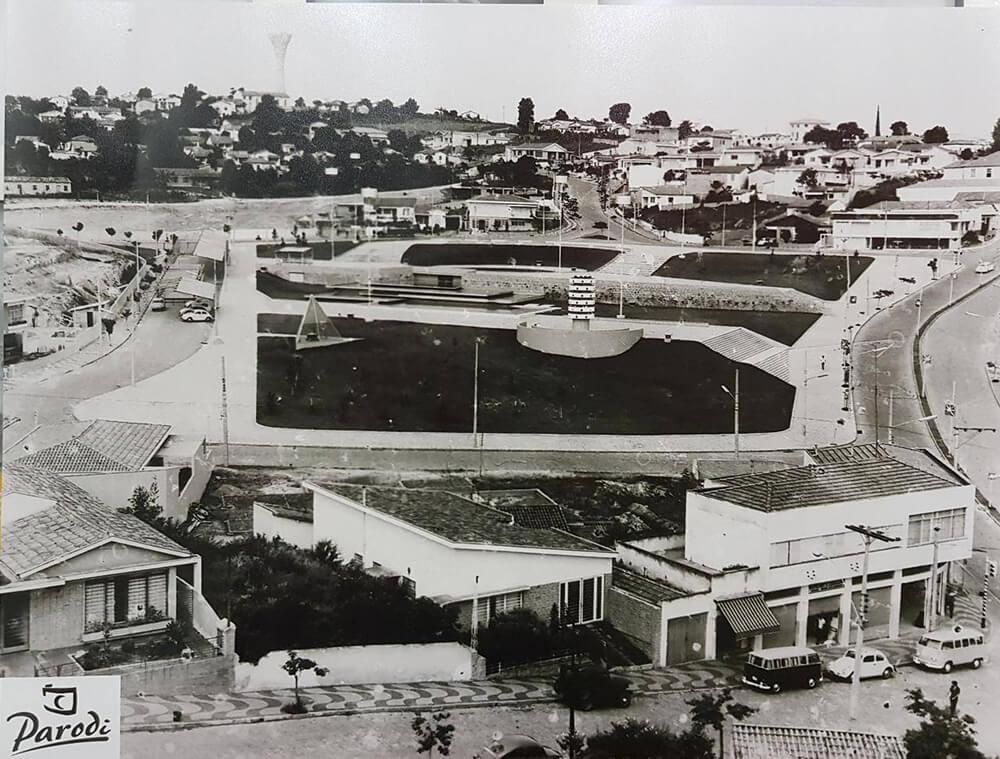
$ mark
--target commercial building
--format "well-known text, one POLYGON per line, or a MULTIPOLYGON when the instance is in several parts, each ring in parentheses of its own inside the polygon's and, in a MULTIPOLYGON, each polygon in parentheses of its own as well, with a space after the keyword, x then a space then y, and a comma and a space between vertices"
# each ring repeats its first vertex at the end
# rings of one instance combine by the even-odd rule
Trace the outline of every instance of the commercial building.
POLYGON ((10 176, 4 176, 4 197, 30 197, 53 196, 64 196, 72 194, 72 185, 70 179, 65 177, 10 176))
POLYGON ((899 540, 871 545, 868 575, 869 599, 866 638, 897 637, 904 631, 919 630, 929 623, 932 600, 928 589, 933 566, 937 567, 933 609, 943 611, 943 588, 953 563, 971 557, 975 497, 974 488, 924 452, 893 448, 891 458, 885 446, 863 446, 815 451, 810 465, 785 470, 721 478, 687 494, 685 536, 621 542, 616 546, 624 566, 643 581, 612 584, 607 604, 610 621, 649 653, 656 665, 741 655, 752 648, 794 645, 848 645, 853 610, 861 605, 863 538, 845 526, 864 524, 899 540))
POLYGON ((832 231, 830 242, 833 248, 874 250, 907 248, 953 250, 962 247, 964 238, 971 233, 983 238, 993 232, 997 213, 997 203, 971 203, 959 201, 886 201, 870 207, 831 213, 832 231))

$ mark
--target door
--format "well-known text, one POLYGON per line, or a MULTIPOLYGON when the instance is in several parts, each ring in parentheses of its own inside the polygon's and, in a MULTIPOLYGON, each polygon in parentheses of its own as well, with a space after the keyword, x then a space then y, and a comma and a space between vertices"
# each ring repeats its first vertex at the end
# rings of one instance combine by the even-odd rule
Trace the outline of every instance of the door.
POLYGON ((878 657, 874 654, 865 654, 862 661, 861 676, 864 678, 877 676, 881 674, 879 667, 878 657))

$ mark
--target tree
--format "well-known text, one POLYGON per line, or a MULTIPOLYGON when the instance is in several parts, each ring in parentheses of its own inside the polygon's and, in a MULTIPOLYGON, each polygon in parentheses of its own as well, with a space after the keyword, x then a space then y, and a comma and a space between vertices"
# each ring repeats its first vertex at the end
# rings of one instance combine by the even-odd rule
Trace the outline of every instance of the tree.
POLYGON ((855 144, 859 141, 864 139, 868 136, 867 132, 854 121, 840 123, 837 125, 836 130, 840 137, 841 144, 855 144))
POLYGON ((935 702, 925 698, 920 688, 907 690, 905 709, 922 719, 918 728, 907 730, 903 738, 907 751, 907 759, 986 759, 984 754, 978 749, 973 726, 976 720, 968 715, 952 716, 949 709, 939 707, 935 702))
POLYGON ((679 125, 678 129, 679 135, 679 139, 683 140, 688 138, 694 131, 692 124, 689 120, 683 120, 679 125))
POLYGON ((992 151, 1000 151, 1000 118, 998 118, 993 129, 992 134, 992 151))
POLYGON ((949 137, 948 130, 943 126, 937 125, 925 131, 923 135, 923 142, 927 144, 940 144, 948 141, 949 137))
POLYGON ((491 620, 489 625, 479 629, 477 646, 478 652, 490 662, 509 665, 539 660, 552 655, 555 647, 554 635, 545 622, 532 609, 522 608, 498 614, 491 620))
POLYGON ((622 722, 612 722, 611 727, 588 736, 586 740, 586 747, 582 754, 583 759, 661 759, 665 757, 682 757, 686 759, 715 759, 712 741, 696 726, 677 735, 669 727, 654 725, 647 721, 630 718, 622 722))
POLYGON ((411 119, 418 115, 419 111, 419 106, 417 102, 414 98, 410 97, 398 108, 403 119, 411 119))
POLYGON ((665 110, 657 110, 646 115, 645 120, 650 126, 656 126, 671 127, 671 119, 668 112, 665 110))
POLYGON ((313 660, 299 656, 295 651, 289 650, 287 659, 282 665, 282 669, 294 678, 295 703, 288 707, 287 711, 295 713, 304 713, 306 710, 301 698, 299 690, 299 679, 302 672, 313 671, 319 678, 328 675, 328 669, 320 666, 313 660))
POLYGON ((91 98, 89 93, 83 88, 78 86, 73 89, 71 93, 71 97, 76 105, 81 106, 91 106, 91 98))
POLYGON ((150 99, 152 96, 152 90, 148 87, 140 87, 137 92, 136 95, 138 99, 150 99))
POLYGON ((685 702, 691 709, 691 721, 696 727, 705 728, 711 727, 717 731, 719 738, 719 757, 725 756, 723 744, 723 728, 728 718, 739 721, 743 720, 755 713, 757 709, 745 705, 733 700, 731 689, 725 688, 719 693, 706 693, 685 702))
POLYGON ((432 714, 430 719, 419 714, 411 721, 411 727, 415 735, 418 754, 427 753, 429 757, 433 757, 435 748, 441 756, 449 756, 455 728, 449 721, 451 713, 442 711, 432 714))
POLYGON ((811 189, 816 187, 818 183, 817 171, 813 168, 807 168, 798 176, 797 183, 811 189))
POLYGON ((835 150, 841 149, 843 145, 843 140, 839 131, 830 129, 817 125, 808 131, 803 137, 804 143, 821 144, 825 145, 828 149, 835 150))
POLYGON ((612 105, 609 109, 609 120, 615 123, 622 125, 627 124, 631 111, 631 106, 629 103, 621 102, 612 105))
POLYGON ((561 108, 556 111, 554 116, 554 120, 563 121, 569 120, 569 117, 567 113, 564 109, 561 108))
POLYGON ((108 91, 103 85, 98 85, 94 93, 94 98, 101 102, 106 102, 109 96, 108 91))
POLYGON ((893 136, 905 136, 910 134, 907 122, 900 120, 893 122, 890 126, 890 131, 893 136))
POLYGON ((118 510, 121 513, 133 515, 148 524, 155 526, 159 523, 162 517, 162 508, 158 502, 158 485, 154 479, 148 488, 138 485, 134 489, 128 501, 129 506, 118 510))
POLYGON ((518 108, 518 116, 517 127, 520 134, 525 135, 533 131, 534 125, 534 104, 532 98, 523 98, 519 101, 518 108))
POLYGON ((961 160, 970 160, 975 158, 975 153, 969 148, 964 148, 959 156, 961 160))

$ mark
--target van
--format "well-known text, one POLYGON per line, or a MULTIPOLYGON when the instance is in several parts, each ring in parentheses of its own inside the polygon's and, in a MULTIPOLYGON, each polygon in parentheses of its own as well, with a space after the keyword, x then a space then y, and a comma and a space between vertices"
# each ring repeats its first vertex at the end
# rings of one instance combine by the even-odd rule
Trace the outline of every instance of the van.
POLYGON ((970 664, 974 669, 979 668, 986 659, 985 636, 980 630, 968 629, 958 625, 924 634, 919 640, 913 658, 914 663, 926 668, 939 670, 945 673, 950 673, 953 667, 970 664))
POLYGON ((804 647, 790 646, 757 650, 750 653, 744 666, 743 684, 760 690, 778 693, 787 688, 813 688, 823 681, 823 666, 819 655, 811 649, 804 647))

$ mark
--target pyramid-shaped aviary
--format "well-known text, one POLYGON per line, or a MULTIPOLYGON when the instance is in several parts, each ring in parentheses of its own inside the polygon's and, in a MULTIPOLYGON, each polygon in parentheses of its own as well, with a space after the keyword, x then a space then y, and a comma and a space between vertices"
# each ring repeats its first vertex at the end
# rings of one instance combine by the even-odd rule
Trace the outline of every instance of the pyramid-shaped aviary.
POLYGON ((342 337, 332 321, 324 312, 316 300, 314 296, 310 296, 306 309, 299 326, 295 340, 295 350, 301 350, 311 348, 323 347, 334 344, 350 341, 352 339, 342 337))

